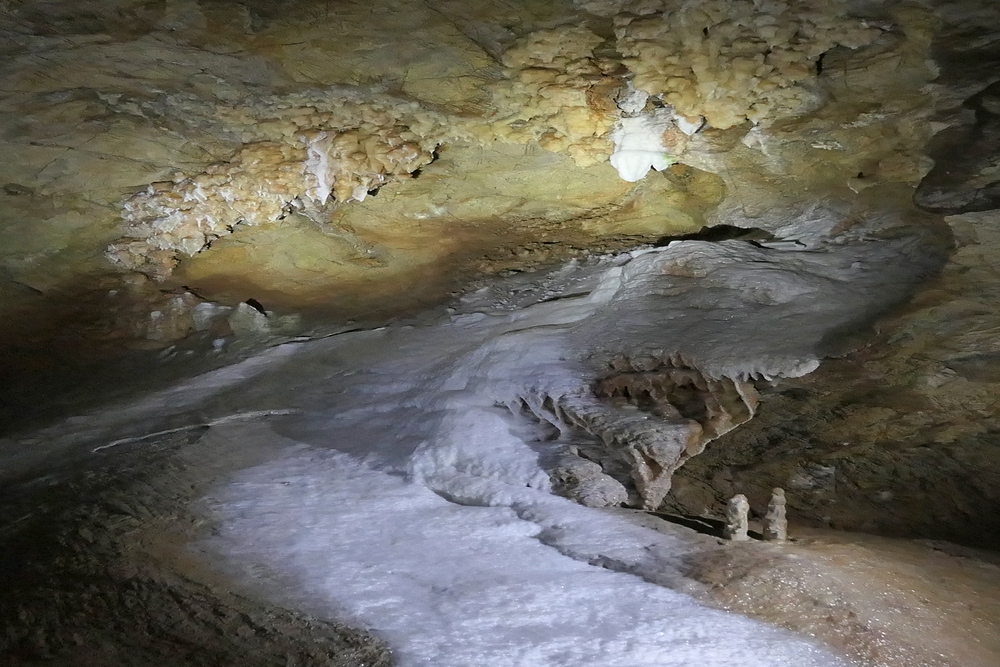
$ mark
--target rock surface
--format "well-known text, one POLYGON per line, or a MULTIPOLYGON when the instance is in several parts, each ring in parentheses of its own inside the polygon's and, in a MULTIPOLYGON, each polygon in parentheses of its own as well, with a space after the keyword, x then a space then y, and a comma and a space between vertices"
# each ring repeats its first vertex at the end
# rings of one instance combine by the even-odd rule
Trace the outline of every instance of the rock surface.
MULTIPOLYGON (((786 488, 788 516, 798 523, 1000 548, 1000 374, 995 267, 1000 259, 1000 8, 986 0, 887 1, 489 0, 242 1, 172 0, 0 0, 0 375, 0 432, 15 432, 218 365, 290 337, 371 327, 439 303, 475 280, 535 271, 567 259, 685 238, 699 249, 662 266, 671 286, 604 316, 647 342, 670 333, 670 346, 580 335, 568 346, 595 351, 589 384, 568 397, 523 389, 516 406, 540 421, 571 421, 597 440, 567 450, 548 468, 556 489, 588 506, 630 503, 697 516, 722 516, 727 498, 745 493, 754 516, 765 516, 773 487, 786 488), (740 324, 747 332, 737 353, 727 356, 718 334, 740 324), (683 303, 684 281, 713 290, 711 297, 683 303), (705 227, 749 230, 736 238, 698 238, 705 227), (663 437, 649 428, 649 416, 683 425, 663 437), (787 343, 786 356, 764 354, 774 340, 787 343), (917 280, 929 281, 908 306, 917 280), (794 264, 794 299, 785 289, 794 264)), ((109 489, 103 483, 132 476, 133 468, 95 467, 57 484, 58 494, 27 483, 4 488, 4 511, 23 527, 5 571, 5 646, 19 663, 163 664, 197 642, 256 664, 389 662, 384 648, 368 636, 235 594, 150 536, 153 528, 188 539, 196 518, 172 489, 204 482, 184 459, 176 476, 159 476, 155 447, 133 482, 109 489), (105 637, 92 655, 75 655, 78 631, 105 637)), ((985 558, 921 553, 878 540, 850 546, 823 539, 809 545, 769 545, 756 552, 716 554, 698 571, 725 606, 780 622, 852 647, 870 664, 949 664, 914 631, 881 628, 849 580, 852 572, 889 586, 874 564, 888 552, 923 598, 891 593, 947 640, 951 664, 996 665, 997 646, 982 643, 998 622, 985 558), (918 582, 920 568, 949 573, 974 597, 980 617, 918 582), (788 588, 821 587, 832 575, 841 587, 836 600, 788 588), (816 567, 813 581, 803 579, 790 553, 816 567)), ((196 429, 160 441, 167 461, 208 456, 196 429)))
MULTIPOLYGON (((4 360, 10 387, 34 385, 5 410, 12 424, 46 393, 66 392, 92 358, 126 347, 163 349, 193 335, 199 342, 189 350, 217 349, 236 328, 263 342, 275 332, 249 313, 207 317, 209 300, 233 306, 254 298, 283 314, 297 310, 370 322, 435 302, 474 274, 529 268, 589 249, 609 249, 720 224, 764 230, 771 242, 804 246, 865 234, 872 223, 888 238, 904 229, 926 239, 919 253, 945 253, 950 240, 938 216, 919 212, 907 199, 938 213, 992 207, 989 141, 995 114, 989 67, 998 21, 995 11, 972 0, 923 6, 904 3, 773 4, 609 1, 489 3, 348 2, 331 14, 322 3, 155 3, 110 0, 57 11, 32 1, 3 4, 3 146, 10 158, 0 172, 0 293, 4 339, 19 353, 4 360), (619 178, 609 161, 619 120, 664 117, 661 144, 676 165, 632 185, 619 178)), ((807 457, 745 490, 756 508, 763 502, 759 489, 786 484, 792 494, 843 492, 844 470, 822 457, 807 457)), ((718 436, 750 416, 721 379, 701 380, 712 406, 699 428, 718 436)), ((977 387, 989 382, 992 350, 964 337, 948 355, 946 368, 977 387)), ((656 373, 627 371, 601 380, 598 390, 612 399, 624 392, 656 402, 672 391, 656 373)), ((713 472, 690 471, 713 491, 672 499, 678 508, 701 513, 750 482, 721 482, 718 460, 704 459, 713 472)), ((842 505, 851 525, 881 530, 881 509, 896 511, 901 490, 878 489, 875 512, 842 505)), ((972 331, 982 329, 976 299, 947 277, 940 283, 954 298, 946 307, 972 331)), ((960 254, 947 276, 966 268, 988 281, 988 254, 960 254)), ((841 354, 859 341, 855 323, 826 341, 825 353, 841 354)), ((786 397, 767 399, 764 418, 729 439, 754 439, 786 397)), ((845 520, 835 510, 806 510, 795 494, 789 511, 836 524, 845 520)), ((914 525, 937 525, 961 504, 956 497, 914 525)), ((937 343, 943 335, 921 314, 920 329, 937 343)), ((873 353, 911 374, 890 348, 873 353)), ((283 336, 317 319, 283 320, 283 336)), ((975 401, 944 401, 948 406, 989 404, 978 388, 975 401)), ((989 507, 986 491, 971 505, 989 507)))
POLYGON ((205 428, 159 437, 153 447, 110 456, 79 458, 48 469, 47 484, 29 478, 5 479, 0 499, 6 511, 0 527, 5 546, 0 561, 0 582, 5 592, 0 602, 4 631, 0 638, 0 665, 197 665, 240 664, 267 666, 295 664, 386 667, 392 663, 391 654, 379 640, 364 632, 270 604, 243 591, 240 584, 213 570, 185 545, 197 536, 204 519, 192 502, 219 472, 267 453, 226 447, 225 442, 207 436, 205 428))
POLYGON ((782 545, 749 542, 706 550, 687 560, 690 574, 709 587, 703 594, 725 609, 749 614, 818 638, 846 652, 857 664, 890 667, 965 665, 987 667, 996 663, 1000 648, 994 633, 1000 611, 996 579, 998 564, 995 552, 984 552, 940 542, 896 540, 835 531, 794 528, 797 539, 782 545))
POLYGON ((987 258, 1000 251, 997 212, 958 215, 949 219, 959 246, 942 274, 904 311, 880 322, 878 336, 859 351, 825 363, 812 375, 763 388, 762 408, 754 420, 720 440, 682 470, 676 480, 671 503, 674 509, 695 515, 722 506, 726 497, 738 492, 747 494, 756 511, 763 514, 772 486, 782 486, 788 491, 788 516, 814 524, 895 535, 927 537, 995 548, 998 544, 998 457, 1000 453, 996 424, 998 383, 994 295, 1000 287, 987 258))

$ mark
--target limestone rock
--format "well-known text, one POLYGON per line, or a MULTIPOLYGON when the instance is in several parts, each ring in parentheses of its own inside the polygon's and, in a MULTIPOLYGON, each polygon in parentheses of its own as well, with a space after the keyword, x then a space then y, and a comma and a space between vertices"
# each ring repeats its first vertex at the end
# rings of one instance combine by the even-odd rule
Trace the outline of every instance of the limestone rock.
POLYGON ((918 185, 913 201, 927 210, 948 214, 984 211, 1000 208, 1000 143, 1000 84, 994 84, 964 102, 966 109, 972 112, 962 124, 947 129, 937 134, 929 147, 929 155, 934 161, 934 166, 918 185))
POLYGON ((581 446, 591 459, 600 463, 598 468, 624 482, 631 482, 638 496, 638 503, 647 509, 657 509, 670 490, 673 473, 690 458, 700 453, 708 442, 751 417, 755 406, 755 393, 748 384, 727 380, 706 380, 697 369, 683 368, 661 363, 660 368, 651 372, 627 372, 614 374, 597 381, 593 396, 563 395, 557 404, 560 419, 599 438, 602 446, 581 446))
POLYGON ((765 540, 778 541, 785 541, 787 537, 786 501, 783 489, 779 488, 774 488, 764 517, 763 536, 765 540))
POLYGON ((604 473, 600 465, 569 453, 559 456, 549 474, 553 481, 556 492, 589 507, 605 507, 622 505, 628 501, 628 493, 624 486, 612 477, 604 473))
POLYGON ((743 491, 758 505, 766 504, 774 486, 794 487, 795 503, 787 509, 790 517, 801 523, 891 535, 937 539, 996 548, 1000 511, 995 490, 1000 487, 1000 445, 994 435, 1000 427, 1000 357, 995 334, 999 323, 994 305, 1000 283, 992 266, 1000 255, 1000 216, 994 211, 949 217, 958 247, 940 276, 906 309, 880 321, 878 337, 842 359, 828 361, 809 377, 782 381, 763 391, 764 409, 743 427, 722 437, 677 472, 667 506, 674 511, 695 514, 721 507, 721 496, 743 491))
MULTIPOLYGON (((960 537, 972 534, 971 507, 992 507, 991 423, 999 351, 991 342, 996 245, 989 216, 952 220, 961 248, 919 316, 884 325, 881 344, 826 368, 819 377, 845 386, 824 404, 818 385, 769 383, 815 370, 822 357, 847 353, 876 313, 909 297, 903 286, 933 274, 949 245, 937 214, 991 208, 997 203, 993 148, 1000 105, 995 90, 997 8, 985 2, 907 3, 602 0, 459 3, 376 0, 330 8, 317 0, 299 0, 294 11, 268 3, 86 3, 86 10, 23 0, 0 7, 0 137, 7 159, 0 163, 0 307, 4 338, 42 350, 55 339, 69 359, 89 340, 164 347, 191 333, 218 336, 223 312, 199 305, 204 299, 236 305, 253 295, 280 311, 313 308, 327 316, 381 318, 438 301, 475 274, 528 269, 576 253, 630 247, 717 224, 764 230, 768 237, 732 275, 754 308, 774 314, 821 284, 835 293, 802 306, 816 321, 837 320, 785 359, 762 358, 727 375, 730 359, 680 358, 658 338, 669 324, 683 342, 706 339, 730 314, 719 297, 680 307, 664 293, 606 315, 609 323, 632 323, 650 342, 640 351, 616 349, 613 335, 588 371, 593 384, 565 398, 564 417, 597 440, 585 456, 651 508, 695 496, 698 514, 740 488, 759 507, 777 483, 795 490, 794 515, 809 521, 891 530, 893 512, 905 531, 928 531, 936 511, 960 537), (610 163, 614 129, 635 118, 661 120, 647 134, 648 166, 665 167, 636 185, 621 180, 610 163), (838 270, 795 281, 774 280, 777 254, 793 252, 799 277, 858 240, 875 240, 894 251, 844 258, 838 270), (925 476, 944 486, 974 468, 980 471, 966 498, 953 488, 934 512, 912 491, 925 476), (776 406, 756 421, 757 385, 776 406), (713 437, 723 439, 703 462, 693 459, 713 437), (128 289, 138 270, 161 281, 128 289), (845 313, 858 291, 874 296, 845 313)), ((733 296, 732 284, 717 271, 734 241, 706 243, 661 271, 733 296)), ((233 328, 251 336, 272 335, 286 325, 241 307, 231 315, 233 328)), ((751 350, 755 337, 784 340, 785 330, 757 322, 739 345, 751 350)))
POLYGON ((745 496, 741 494, 737 494, 728 501, 726 508, 726 523, 724 528, 723 535, 726 539, 734 541, 746 541, 750 539, 748 533, 748 516, 750 507, 749 502, 745 496))
POLYGON ((268 336, 271 332, 271 325, 267 314, 261 312, 247 303, 240 303, 228 317, 228 322, 233 332, 238 336, 268 336))
POLYGON ((538 31, 522 37, 503 54, 502 60, 507 69, 507 80, 492 86, 494 110, 490 129, 497 139, 522 143, 535 140, 546 150, 569 153, 581 167, 607 161, 610 150, 608 135, 618 114, 613 99, 624 83, 611 74, 612 65, 595 56, 594 50, 606 40, 583 27, 565 26, 560 28, 538 31))
POLYGON ((423 109, 412 102, 348 89, 320 97, 303 95, 261 100, 223 115, 230 123, 229 130, 243 133, 245 144, 228 161, 210 165, 200 175, 177 174, 172 180, 155 183, 122 202, 125 238, 109 247, 108 258, 127 269, 141 270, 161 279, 169 276, 179 256, 195 256, 217 238, 233 232, 237 226, 280 222, 294 210, 323 209, 331 199, 340 202, 360 201, 395 177, 407 176, 433 160, 433 152, 444 138, 445 117, 423 109))
POLYGON ((711 126, 724 129, 749 121, 759 123, 819 106, 823 98, 811 84, 818 72, 817 60, 836 45, 854 49, 873 43, 882 32, 876 27, 849 16, 845 3, 800 1, 768 4, 752 2, 663 0, 659 2, 592 2, 585 5, 592 11, 615 15, 617 45, 638 89, 659 96, 685 117, 704 117, 711 126))

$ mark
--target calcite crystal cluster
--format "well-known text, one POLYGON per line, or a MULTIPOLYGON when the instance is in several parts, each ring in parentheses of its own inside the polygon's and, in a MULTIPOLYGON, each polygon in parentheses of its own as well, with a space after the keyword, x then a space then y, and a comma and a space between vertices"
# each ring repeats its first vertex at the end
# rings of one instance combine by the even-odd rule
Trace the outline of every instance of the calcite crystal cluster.
POLYGON ((583 27, 575 26, 534 32, 517 41, 502 55, 507 78, 493 87, 494 118, 490 126, 499 139, 521 143, 534 141, 547 150, 569 154, 579 165, 584 167, 606 161, 609 153, 608 137, 619 114, 613 99, 623 83, 616 73, 617 63, 594 56, 594 50, 606 40, 583 27))
POLYGON ((687 118, 704 117, 713 128, 726 129, 748 121, 759 123, 775 117, 792 115, 820 106, 823 95, 812 86, 824 53, 838 46, 854 49, 873 43, 882 33, 882 28, 849 16, 844 1, 784 0, 597 0, 580 3, 588 11, 613 18, 617 47, 637 89, 653 94, 687 118))
POLYGON ((408 176, 433 160, 435 149, 451 131, 446 115, 425 109, 413 101, 344 88, 313 95, 303 94, 257 100, 252 104, 217 110, 221 120, 239 132, 244 145, 228 160, 210 165, 201 174, 176 174, 172 180, 158 182, 124 200, 122 207, 126 237, 108 249, 107 255, 116 265, 160 278, 169 276, 180 256, 191 256, 203 250, 214 240, 233 232, 238 225, 256 225, 280 220, 295 210, 321 219, 325 208, 336 203, 364 200, 369 193, 392 180, 408 176))
POLYGON ((211 122, 237 142, 231 154, 196 171, 189 168, 122 200, 123 235, 106 253, 115 265, 161 279, 170 275, 179 258, 198 253, 239 226, 274 223, 297 211, 324 223, 337 205, 364 200, 370 191, 413 173, 433 160, 437 147, 450 140, 488 147, 496 141, 534 146, 568 155, 582 168, 610 161, 626 181, 639 181, 651 168, 661 170, 683 159, 689 137, 706 125, 721 130, 750 121, 755 124, 817 108, 825 98, 815 82, 823 54, 837 46, 855 48, 874 42, 885 29, 847 16, 844 2, 821 3, 814 0, 709 0, 592 0, 577 2, 580 21, 510 33, 497 48, 498 68, 480 73, 485 83, 478 97, 446 105, 417 100, 397 87, 392 94, 378 84, 327 87, 268 95, 251 94, 211 107, 211 122))

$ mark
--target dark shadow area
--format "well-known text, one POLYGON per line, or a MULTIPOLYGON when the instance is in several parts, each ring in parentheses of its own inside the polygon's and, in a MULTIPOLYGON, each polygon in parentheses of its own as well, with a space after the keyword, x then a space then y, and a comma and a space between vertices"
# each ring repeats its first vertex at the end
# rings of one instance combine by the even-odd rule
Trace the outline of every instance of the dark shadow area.
POLYGON ((945 129, 933 137, 926 151, 936 164, 920 183, 913 197, 914 203, 925 210, 946 215, 992 210, 1000 207, 1000 180, 993 176, 1000 157, 1000 82, 996 82, 963 102, 963 112, 968 122, 945 129))
POLYGON ((249 667, 285 667, 289 665, 327 665, 331 667, 388 667, 392 657, 381 642, 366 632, 261 602, 234 590, 232 583, 183 551, 202 520, 189 507, 204 489, 206 482, 186 459, 203 461, 213 455, 201 441, 202 431, 162 437, 144 447, 77 464, 50 468, 42 479, 23 478, 0 489, 0 645, 0 667, 39 665, 63 667, 133 667, 245 665, 249 667))
MULTIPOLYGON (((726 523, 722 520, 702 516, 677 514, 653 511, 648 513, 662 520, 688 528, 702 534, 721 539, 725 539, 724 530, 726 523)), ((752 540, 764 540, 763 532, 751 529, 747 533, 752 540)))
POLYGON ((725 522, 721 520, 700 516, 669 513, 653 511, 648 513, 665 521, 679 525, 696 531, 703 534, 718 538, 723 538, 723 531, 725 526, 725 522))
POLYGON ((231 355, 211 355, 211 342, 192 339, 185 342, 176 354, 166 359, 161 350, 120 350, 118 354, 107 354, 91 358, 72 354, 73 350, 65 346, 54 346, 47 349, 26 345, 6 345, 0 360, 0 438, 44 427, 67 417, 82 414, 116 401, 134 401, 145 394, 234 362, 231 355))
POLYGON ((719 242, 729 240, 754 241, 772 241, 779 240, 773 234, 758 228, 744 228, 726 224, 702 227, 699 231, 675 236, 665 236, 658 239, 654 245, 658 246, 665 246, 674 241, 688 241, 692 240, 712 242, 719 242))

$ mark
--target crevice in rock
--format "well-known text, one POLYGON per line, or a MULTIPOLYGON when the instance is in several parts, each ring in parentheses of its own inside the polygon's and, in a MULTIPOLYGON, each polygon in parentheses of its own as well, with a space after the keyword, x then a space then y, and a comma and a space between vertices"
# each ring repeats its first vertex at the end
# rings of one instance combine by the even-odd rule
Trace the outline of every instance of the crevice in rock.
POLYGON ((660 237, 656 242, 656 246, 665 246, 675 241, 689 241, 694 240, 699 241, 718 242, 730 240, 755 241, 775 241, 780 239, 765 230, 752 227, 748 228, 735 226, 727 224, 704 226, 699 231, 685 234, 660 237))

